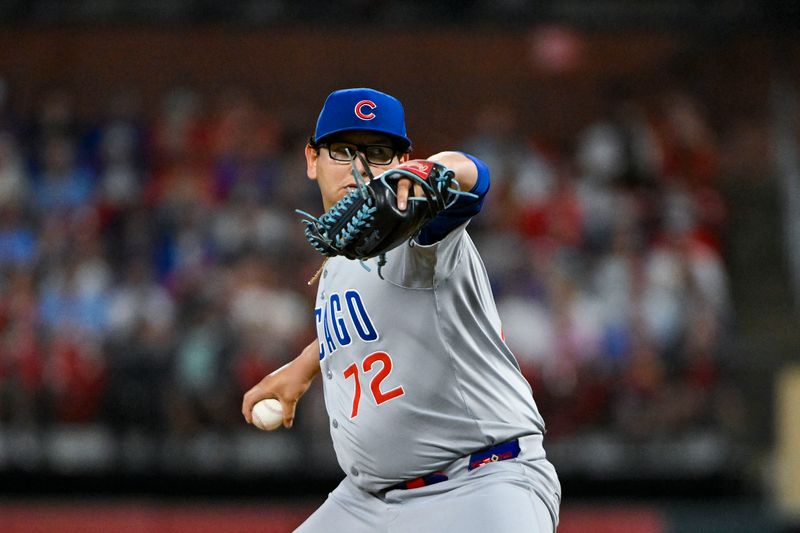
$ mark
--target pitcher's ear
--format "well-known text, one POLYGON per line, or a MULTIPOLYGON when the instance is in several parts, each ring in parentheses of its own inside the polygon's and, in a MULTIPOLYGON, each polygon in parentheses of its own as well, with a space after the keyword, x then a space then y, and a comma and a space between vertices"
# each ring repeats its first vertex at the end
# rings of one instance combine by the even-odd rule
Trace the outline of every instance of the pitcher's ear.
POLYGON ((315 147, 308 143, 305 148, 305 154, 307 165, 307 175, 309 179, 316 180, 317 178, 317 165, 319 157, 319 148, 315 147))

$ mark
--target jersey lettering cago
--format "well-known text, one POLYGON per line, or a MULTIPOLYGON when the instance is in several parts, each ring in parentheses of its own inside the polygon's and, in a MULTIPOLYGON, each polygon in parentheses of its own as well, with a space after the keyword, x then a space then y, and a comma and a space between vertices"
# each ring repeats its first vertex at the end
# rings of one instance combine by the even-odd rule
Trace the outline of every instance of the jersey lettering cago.
POLYGON ((379 335, 367 311, 362 298, 357 290, 348 290, 343 294, 347 305, 343 306, 339 293, 335 292, 329 294, 327 301, 322 300, 322 307, 317 307, 315 311, 320 349, 320 359, 337 351, 340 347, 350 345, 352 341, 351 331, 355 332, 363 342, 372 342, 378 340, 379 335))

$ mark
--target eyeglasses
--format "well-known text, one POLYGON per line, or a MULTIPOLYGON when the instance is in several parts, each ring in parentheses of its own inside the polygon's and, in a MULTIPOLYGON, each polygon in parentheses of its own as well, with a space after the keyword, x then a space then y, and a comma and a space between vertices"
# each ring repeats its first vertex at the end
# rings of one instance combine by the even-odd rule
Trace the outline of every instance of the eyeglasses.
POLYGON ((342 162, 351 162, 355 157, 357 152, 361 152, 366 158, 369 163, 376 165, 386 165, 391 163, 397 152, 394 147, 385 145, 365 145, 340 142, 321 144, 327 148, 332 159, 342 162))

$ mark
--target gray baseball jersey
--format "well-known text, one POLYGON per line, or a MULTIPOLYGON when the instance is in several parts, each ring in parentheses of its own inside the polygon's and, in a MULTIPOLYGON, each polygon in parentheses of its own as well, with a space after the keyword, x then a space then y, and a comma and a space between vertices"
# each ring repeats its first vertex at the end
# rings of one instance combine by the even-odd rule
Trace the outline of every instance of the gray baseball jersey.
POLYGON ((399 483, 444 469, 472 453, 512 439, 529 436, 524 460, 535 466, 534 489, 556 517, 560 490, 557 479, 540 443, 545 426, 533 399, 530 386, 520 372, 515 358, 506 345, 485 268, 464 224, 433 245, 406 244, 391 251, 379 278, 375 260, 368 261, 369 272, 358 262, 339 257, 328 260, 320 279, 315 310, 326 407, 330 417, 330 430, 338 461, 354 486, 373 494, 399 483))

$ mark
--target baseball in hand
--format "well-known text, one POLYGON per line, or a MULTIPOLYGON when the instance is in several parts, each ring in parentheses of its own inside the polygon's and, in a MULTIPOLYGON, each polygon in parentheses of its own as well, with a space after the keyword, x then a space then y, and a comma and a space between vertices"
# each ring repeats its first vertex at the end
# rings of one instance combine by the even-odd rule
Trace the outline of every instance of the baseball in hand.
POLYGON ((252 411, 252 420, 254 425, 260 429, 266 431, 270 431, 275 429, 282 425, 283 419, 283 410, 279 401, 275 399, 264 399, 255 404, 252 411))

